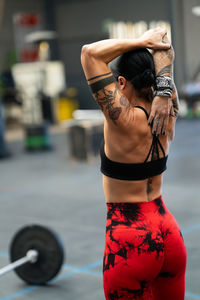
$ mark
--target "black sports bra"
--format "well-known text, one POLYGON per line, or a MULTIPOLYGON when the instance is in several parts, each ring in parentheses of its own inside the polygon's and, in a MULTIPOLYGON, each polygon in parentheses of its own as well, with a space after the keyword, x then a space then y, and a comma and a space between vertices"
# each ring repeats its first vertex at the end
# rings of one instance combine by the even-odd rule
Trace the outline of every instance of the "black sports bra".
MULTIPOLYGON (((165 152, 157 136, 153 134, 153 139, 148 155, 143 163, 126 163, 116 162, 109 159, 106 155, 104 149, 104 142, 102 143, 100 148, 101 164, 101 172, 105 175, 112 178, 123 180, 142 180, 158 175, 162 173, 167 169, 166 165, 168 156, 165 156, 165 152), (159 146, 164 156, 164 157, 160 158, 159 153, 159 146), (147 161, 149 158, 151 154, 151 161, 147 161)), ((143 107, 139 106, 134 106, 141 109, 145 112, 147 119, 150 117, 147 112, 143 107)))

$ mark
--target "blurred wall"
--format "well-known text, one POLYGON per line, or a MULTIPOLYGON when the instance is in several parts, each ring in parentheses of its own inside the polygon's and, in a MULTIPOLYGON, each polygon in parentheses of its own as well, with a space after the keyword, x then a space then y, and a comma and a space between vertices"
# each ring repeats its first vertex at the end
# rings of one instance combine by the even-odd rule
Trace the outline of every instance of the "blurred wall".
POLYGON ((68 86, 73 86, 77 88, 79 93, 80 104, 82 108, 94 108, 96 105, 89 92, 81 66, 80 61, 80 53, 82 45, 109 37, 103 28, 104 21, 110 19, 114 21, 127 21, 136 22, 142 20, 148 21, 157 20, 163 20, 171 22, 173 43, 176 51, 175 70, 175 78, 178 88, 182 87, 183 82, 191 80, 194 73, 200 63, 199 53, 200 41, 199 37, 200 27, 200 19, 192 14, 191 10, 193 6, 197 4, 197 0, 152 0, 150 1, 144 0, 55 0, 5 0, 3 23, 0 29, 0 72, 5 65, 7 52, 14 48, 14 41, 12 19, 13 14, 20 12, 34 12, 39 13, 44 16, 47 29, 54 29, 58 31, 58 51, 60 58, 65 63, 68 86))
POLYGON ((0 71, 5 67, 6 63, 6 58, 8 54, 8 52, 14 49, 14 43, 13 22, 13 15, 16 13, 22 12, 26 12, 43 13, 44 7, 44 0, 33 0, 35 1, 29 0, 5 0, 3 16, 3 21, 0 30, 0 71))
POLYGON ((184 28, 184 36, 185 44, 184 42, 185 50, 185 67, 187 71, 186 74, 186 80, 191 80, 194 74, 198 67, 200 68, 200 17, 193 15, 191 11, 193 6, 200 5, 200 1, 192 0, 184 0, 183 2, 184 8, 183 12, 184 28))
POLYGON ((175 46, 176 52, 175 67, 176 83, 180 89, 183 83, 191 81, 198 67, 200 67, 200 57, 199 53, 200 45, 200 40, 199 36, 200 28, 200 18, 192 14, 192 6, 200 5, 200 1, 192 0, 171 0, 172 8, 172 17, 173 39, 173 43, 175 46))

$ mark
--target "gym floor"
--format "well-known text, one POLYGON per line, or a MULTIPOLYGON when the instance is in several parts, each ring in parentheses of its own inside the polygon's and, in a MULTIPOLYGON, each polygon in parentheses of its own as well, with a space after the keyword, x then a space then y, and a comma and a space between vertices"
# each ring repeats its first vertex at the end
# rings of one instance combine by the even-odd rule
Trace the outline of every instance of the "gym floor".
MULTIPOLYGON (((23 145, 21 141, 9 142, 9 148, 13 154, 11 158, 0 162, 0 196, 1 204, 0 217, 1 223, 0 268, 9 263, 8 251, 11 238, 18 229, 27 224, 38 223, 53 228, 62 238, 66 252, 66 261, 60 274, 46 287, 28 286, 19 279, 13 272, 1 277, 0 284, 0 300, 21 299, 39 299, 100 300, 104 299, 101 270, 104 245, 106 207, 103 192, 98 159, 88 164, 70 161, 69 155, 67 133, 58 133, 53 135, 54 151, 33 153, 27 153, 23 151, 23 145)), ((200 287, 199 283, 200 273, 200 195, 199 189, 200 179, 200 120, 179 120, 176 126, 176 138, 172 145, 167 171, 164 176, 164 184, 163 195, 166 204, 177 220, 182 231, 188 254, 188 258, 186 278, 186 300, 200 299, 200 287)))

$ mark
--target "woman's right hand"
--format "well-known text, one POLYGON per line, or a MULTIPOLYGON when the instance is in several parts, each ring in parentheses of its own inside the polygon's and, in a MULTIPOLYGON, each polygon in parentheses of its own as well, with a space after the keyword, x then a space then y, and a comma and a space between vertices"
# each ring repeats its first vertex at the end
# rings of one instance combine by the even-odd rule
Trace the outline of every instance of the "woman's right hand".
POLYGON ((158 28, 151 29, 145 32, 140 38, 145 48, 153 49, 155 50, 159 50, 164 49, 162 50, 167 50, 171 47, 170 43, 168 39, 166 39, 167 31, 166 29, 160 27, 156 27, 158 28))

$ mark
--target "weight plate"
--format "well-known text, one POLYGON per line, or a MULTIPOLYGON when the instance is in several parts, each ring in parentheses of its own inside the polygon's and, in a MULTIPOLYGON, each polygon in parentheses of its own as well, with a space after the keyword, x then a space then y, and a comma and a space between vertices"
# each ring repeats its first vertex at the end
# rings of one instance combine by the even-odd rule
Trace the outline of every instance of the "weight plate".
POLYGON ((29 284, 43 285, 52 279, 57 275, 60 270, 64 260, 64 249, 60 240, 57 234, 50 229, 40 225, 29 225, 19 230, 15 235, 11 243, 10 248, 10 258, 11 262, 13 262, 25 256, 26 256, 27 252, 32 249, 37 250, 39 254, 37 262, 33 264, 32 263, 28 263, 15 269, 15 271, 19 277, 29 284))

